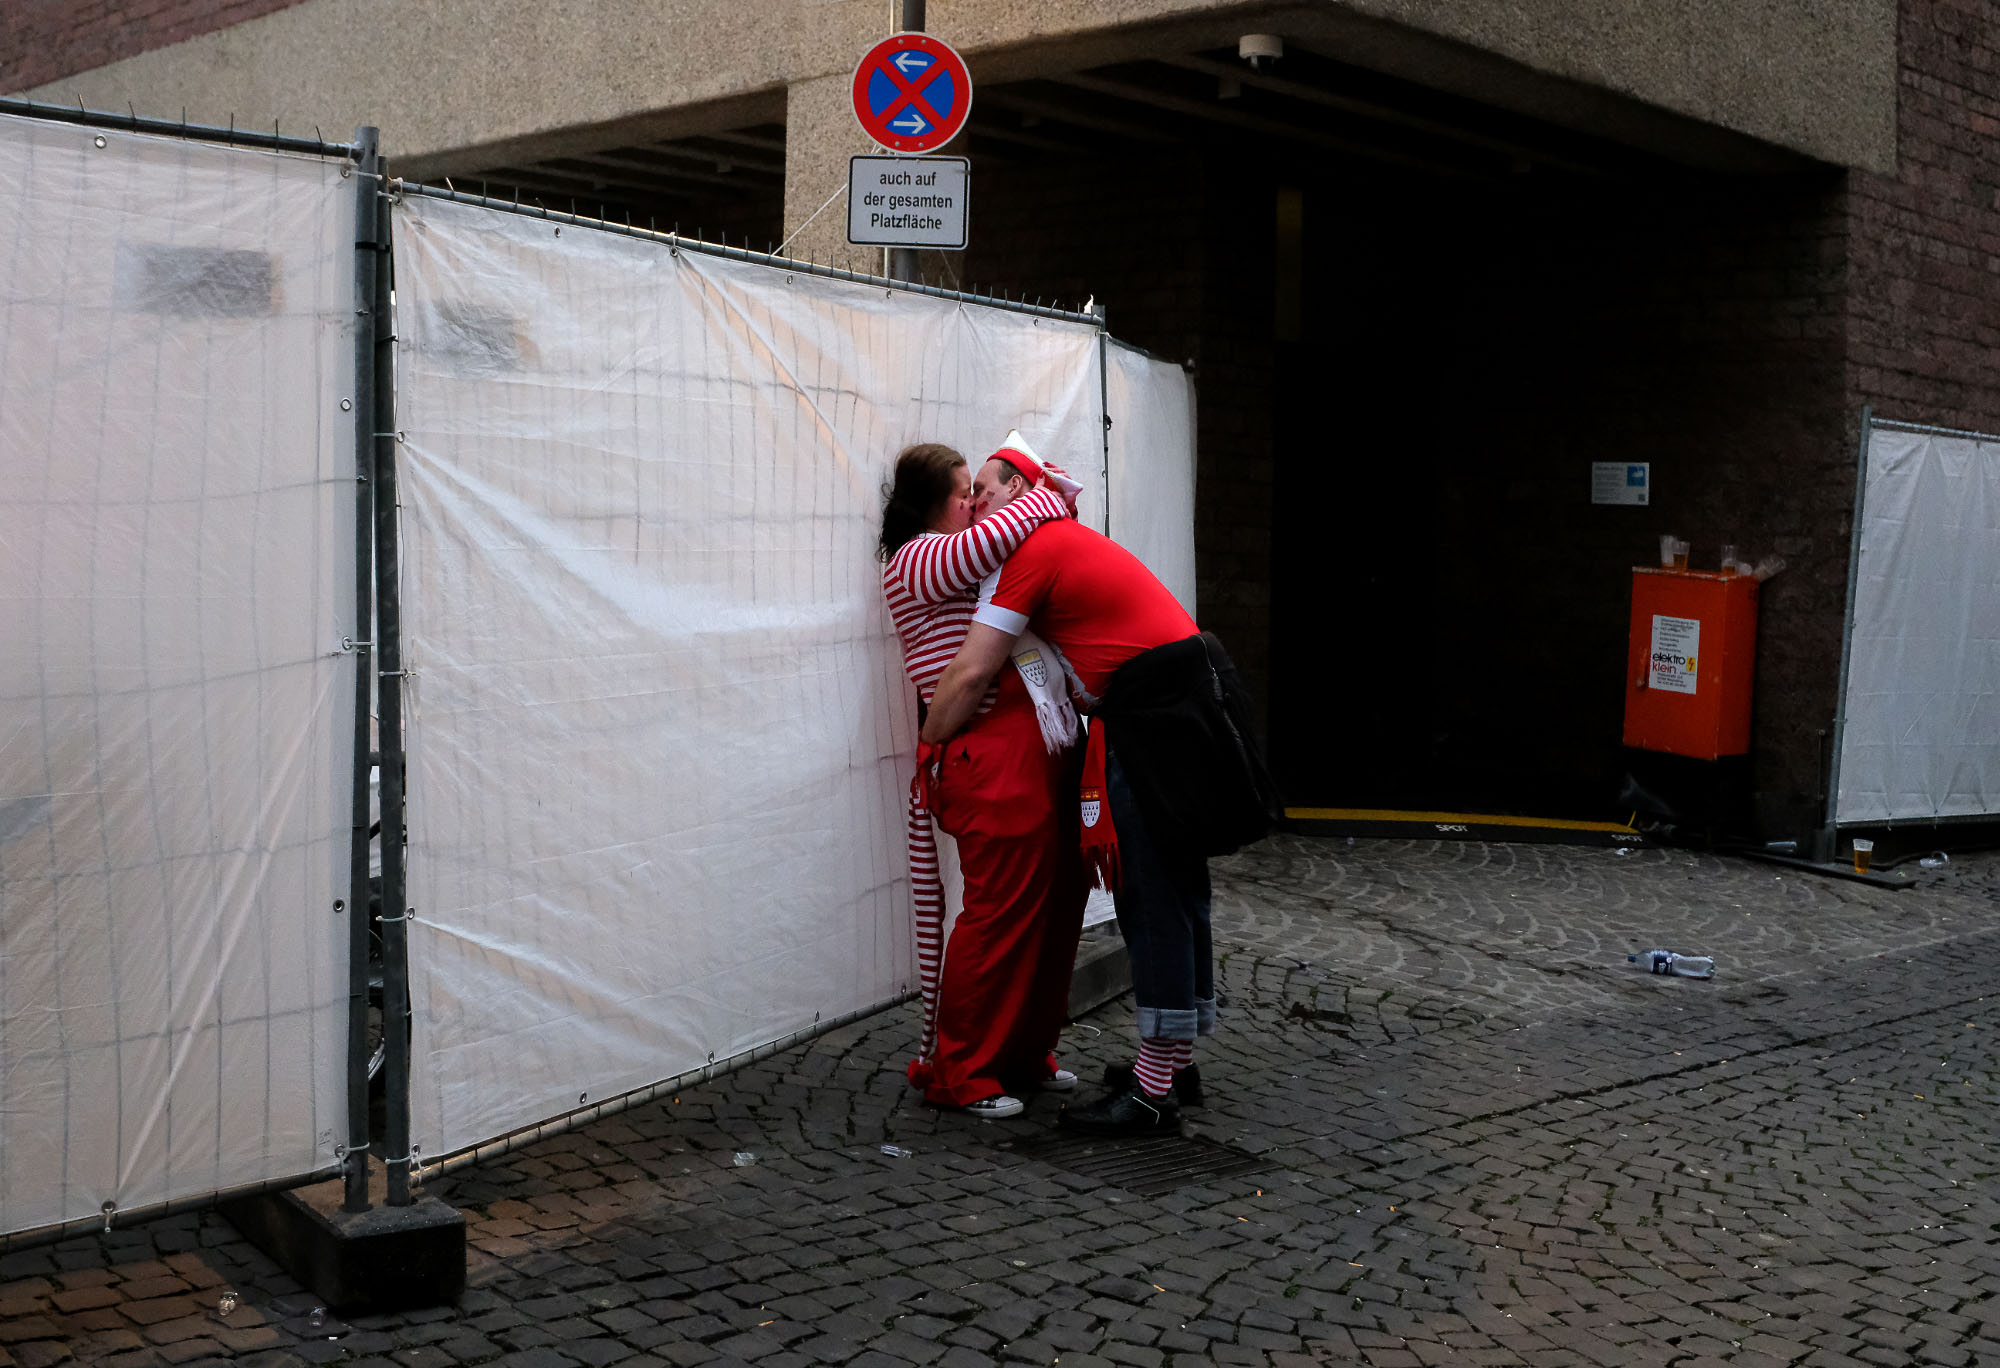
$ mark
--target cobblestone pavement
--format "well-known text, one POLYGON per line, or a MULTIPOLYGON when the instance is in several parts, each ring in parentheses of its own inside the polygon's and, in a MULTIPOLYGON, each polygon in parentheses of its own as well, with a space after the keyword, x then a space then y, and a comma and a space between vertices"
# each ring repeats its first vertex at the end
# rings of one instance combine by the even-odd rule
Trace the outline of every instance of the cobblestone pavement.
MULTIPOLYGON (((470 1288, 459 1307, 311 1326, 312 1298, 208 1213, 0 1257, 0 1368, 232 1360, 240 1364, 810 1364, 1251 1364, 1820 1365, 2000 1362, 2000 1123, 1990 1041, 2000 1030, 2000 857, 1965 858, 1900 892, 1735 858, 1553 846, 1279 838, 1216 866, 1226 1033, 1202 1047, 1208 1102, 1188 1131, 1258 1154, 1262 1170, 1148 1198, 1011 1152, 1048 1131, 1055 1098, 998 1124, 925 1110, 902 1085, 915 1009, 885 1012, 698 1089, 543 1142, 433 1187, 469 1216, 470 1288), (1623 957, 1656 944, 1715 956, 1713 982, 1646 977, 1623 957), (223 1286, 242 1297, 226 1320, 214 1313, 223 1286)), ((1121 999, 1069 1031, 1066 1062, 1088 1077, 1131 1050, 1129 1005, 1121 999)))

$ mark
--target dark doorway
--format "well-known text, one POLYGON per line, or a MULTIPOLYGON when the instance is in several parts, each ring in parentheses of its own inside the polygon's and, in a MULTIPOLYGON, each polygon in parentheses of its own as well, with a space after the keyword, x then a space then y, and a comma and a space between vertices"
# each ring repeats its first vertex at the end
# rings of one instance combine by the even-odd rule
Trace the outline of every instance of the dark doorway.
POLYGON ((1287 193, 1300 196, 1299 328, 1287 339, 1280 311, 1273 407, 1274 478, 1271 736, 1287 798, 1297 806, 1467 810, 1565 816, 1603 815, 1614 798, 1622 635, 1621 576, 1647 530, 1592 521, 1586 495, 1591 445, 1576 396, 1612 336, 1585 324, 1591 265, 1566 243, 1586 204, 1603 214, 1622 192, 1579 188, 1542 175, 1472 181, 1394 173, 1275 192, 1281 290, 1287 193))
MULTIPOLYGON (((1829 287, 1821 247, 1835 200, 1828 176, 1718 176, 1638 160, 1620 172, 1589 177, 1542 169, 1480 179, 1385 172, 1299 184, 1299 326, 1290 338, 1276 312, 1270 746, 1289 800, 1297 806, 1384 807, 1621 819, 1623 673, 1632 567, 1655 560, 1661 531, 1698 536, 1697 568, 1713 568, 1723 541, 1777 546, 1789 504, 1784 461, 1799 459, 1808 414, 1828 410, 1831 338, 1817 321, 1829 287), (1591 464, 1649 462, 1656 484, 1647 508, 1592 505, 1591 464)), ((1286 186, 1272 197, 1278 284, 1284 284, 1286 186)))
MULTIPOLYGON (((1620 820, 1622 683, 1632 567, 1654 558, 1662 531, 1697 540, 1696 568, 1711 567, 1722 543, 1802 553, 1821 535, 1794 486, 1826 467, 1851 482, 1851 451, 1837 440, 1843 200, 1839 174, 1795 161, 1724 171, 1547 124, 1289 49, 1279 71, 1247 71, 1229 52, 1206 51, 987 89, 969 131, 978 228, 957 278, 1065 300, 1095 295, 1117 336, 1193 366, 1198 398, 1197 617, 1225 639, 1263 709, 1272 764, 1293 806, 1423 809, 1620 820), (1592 506, 1592 463, 1650 463, 1655 482, 1649 507, 1592 506)), ((1807 757, 1819 714, 1760 684, 1758 729, 1807 757)), ((1825 668, 1803 656, 1770 663, 1800 679, 1825 668)), ((1838 588, 1792 580, 1778 594, 1837 595, 1838 588)))

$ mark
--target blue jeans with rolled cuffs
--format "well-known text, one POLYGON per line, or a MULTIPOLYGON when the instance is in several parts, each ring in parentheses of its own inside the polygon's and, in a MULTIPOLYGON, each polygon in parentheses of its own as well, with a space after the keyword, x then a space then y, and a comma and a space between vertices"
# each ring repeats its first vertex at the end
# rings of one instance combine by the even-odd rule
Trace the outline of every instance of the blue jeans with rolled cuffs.
POLYGON ((1139 1036, 1150 1039, 1189 1040, 1216 1032, 1216 1013, 1210 921, 1211 892, 1206 855, 1154 843, 1114 751, 1106 752, 1106 789, 1119 849, 1120 885, 1114 896, 1118 925, 1130 957, 1139 1036))

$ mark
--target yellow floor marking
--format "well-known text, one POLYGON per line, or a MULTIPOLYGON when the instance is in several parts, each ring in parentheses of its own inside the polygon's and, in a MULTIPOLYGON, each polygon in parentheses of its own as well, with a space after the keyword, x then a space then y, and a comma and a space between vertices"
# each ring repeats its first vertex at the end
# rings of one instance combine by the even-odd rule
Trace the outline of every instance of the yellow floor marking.
POLYGON ((1489 815, 1446 812, 1327 808, 1286 808, 1286 817, 1302 820, 1400 822, 1439 825, 1474 825, 1586 831, 1637 835, 1636 830, 1627 824, 1505 815, 1489 815))

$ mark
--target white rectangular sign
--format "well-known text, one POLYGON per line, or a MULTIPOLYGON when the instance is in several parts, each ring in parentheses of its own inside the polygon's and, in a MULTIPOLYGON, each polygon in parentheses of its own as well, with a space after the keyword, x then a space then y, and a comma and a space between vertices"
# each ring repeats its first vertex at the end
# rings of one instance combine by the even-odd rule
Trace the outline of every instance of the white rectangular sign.
POLYGON ((848 202, 848 240, 852 244, 963 249, 967 241, 969 183, 969 160, 954 157, 866 155, 851 157, 848 202))
POLYGON ((1643 506, 1649 502, 1650 462, 1593 462, 1591 469, 1591 503, 1598 504, 1643 506))
POLYGON ((1649 684, 1650 688, 1694 695, 1696 691, 1700 620, 1655 615, 1653 621, 1649 684))

